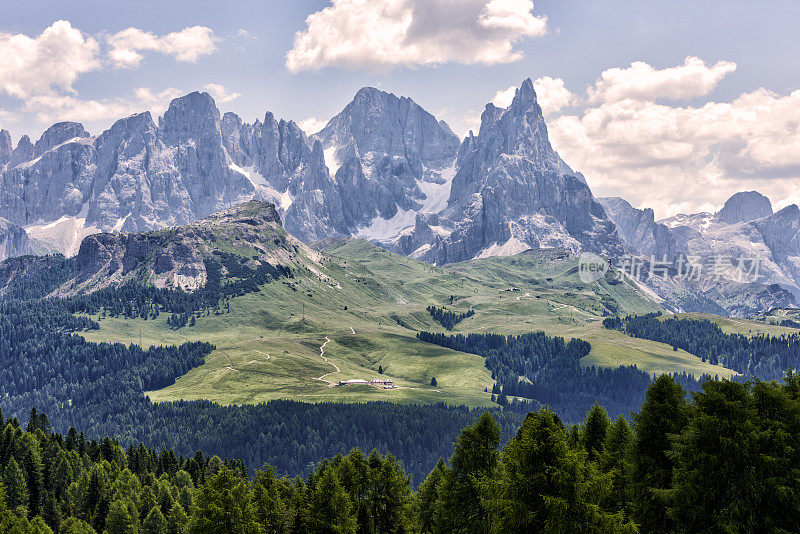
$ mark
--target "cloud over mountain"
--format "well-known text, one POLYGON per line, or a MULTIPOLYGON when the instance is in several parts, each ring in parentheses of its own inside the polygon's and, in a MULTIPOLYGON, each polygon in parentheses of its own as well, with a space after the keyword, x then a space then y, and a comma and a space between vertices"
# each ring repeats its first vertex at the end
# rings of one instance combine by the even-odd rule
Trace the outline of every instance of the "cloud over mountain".
POLYGON ((485 64, 513 62, 522 58, 522 52, 515 47, 516 43, 525 37, 540 37, 547 32, 547 18, 533 14, 534 6, 532 0, 467 0, 459 2, 452 0, 333 0, 331 5, 307 16, 305 29, 296 33, 293 45, 286 56, 286 66, 291 71, 313 70, 332 66, 383 70, 398 66, 430 65, 451 62, 466 64, 480 63, 485 64))

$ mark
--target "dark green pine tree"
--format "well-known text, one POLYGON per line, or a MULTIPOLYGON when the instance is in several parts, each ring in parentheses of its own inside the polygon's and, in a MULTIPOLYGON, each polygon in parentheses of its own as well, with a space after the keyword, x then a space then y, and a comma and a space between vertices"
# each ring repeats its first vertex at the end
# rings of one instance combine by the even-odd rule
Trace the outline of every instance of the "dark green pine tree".
POLYGON ((442 484, 440 502, 438 509, 438 531, 448 531, 479 534, 491 531, 492 522, 489 511, 485 505, 485 487, 495 477, 498 467, 499 455, 500 427, 488 412, 484 412, 475 424, 467 427, 460 433, 450 460, 451 470, 447 471, 442 484))
POLYGON ((28 489, 24 474, 22 469, 12 456, 7 464, 3 473, 2 482, 5 490, 8 507, 12 510, 19 506, 28 507, 29 499, 28 489))
POLYGON ((160 509, 160 506, 154 506, 143 521, 141 529, 141 534, 167 534, 167 521, 160 509))
POLYGON ((189 523, 188 532, 192 534, 222 533, 237 534, 258 534, 259 528, 255 518, 255 511, 252 501, 251 494, 246 481, 236 476, 232 470, 223 466, 214 474, 209 476, 205 485, 201 487, 196 496, 196 508, 189 523))
POLYGON ((127 534, 137 532, 139 523, 135 505, 127 498, 115 499, 110 505, 106 521, 106 531, 110 534, 127 534))
POLYGON ((663 491, 671 489, 674 463, 669 454, 671 447, 670 436, 679 434, 687 424, 689 415, 689 407, 683 388, 667 375, 660 375, 649 387, 645 395, 645 399, 639 412, 633 416, 636 433, 633 447, 634 451, 632 476, 635 502, 633 518, 640 526, 643 532, 661 533, 674 532, 673 520, 667 515, 668 495, 663 491))
POLYGON ((253 497, 257 521, 265 533, 277 533, 282 532, 286 510, 279 491, 278 480, 272 467, 266 470, 258 471, 254 482, 253 493, 253 497))
POLYGON ((675 443, 676 461, 672 515, 679 529, 698 531, 800 532, 800 473, 797 446, 800 429, 800 404, 775 382, 748 384, 725 381, 703 383, 703 392, 694 395, 695 409, 688 425, 675 443))
POLYGON ((503 453, 503 468, 500 481, 490 499, 498 517, 497 531, 505 533, 522 533, 636 532, 635 527, 618 514, 603 512, 598 503, 603 499, 604 486, 595 465, 586 461, 587 456, 582 448, 574 448, 569 445, 566 430, 557 415, 548 409, 543 409, 538 412, 529 414, 515 437, 507 443, 503 453))
POLYGON ((189 521, 189 518, 184 509, 179 503, 174 503, 166 518, 167 522, 167 534, 184 534, 189 521))
POLYGON ((352 513, 352 504, 333 469, 329 467, 322 474, 316 485, 311 501, 311 532, 322 534, 334 533, 341 534, 354 534, 356 530, 356 522, 355 517, 352 513))
POLYGON ((603 451, 609 424, 609 420, 605 409, 596 402, 590 410, 585 419, 583 441, 586 452, 590 461, 595 461, 599 458, 603 451))
POLYGON ((601 471, 611 476, 611 490, 605 503, 606 509, 622 511, 625 517, 629 519, 631 512, 631 450, 634 435, 627 421, 621 415, 609 426, 603 453, 600 458, 601 471))
POLYGON ((430 384, 432 387, 436 387, 438 384, 437 380, 436 380, 435 376, 431 378, 430 384))
POLYGON ((413 510, 413 515, 418 531, 425 533, 434 531, 434 527, 437 523, 437 506, 440 501, 442 486, 445 479, 448 475, 450 469, 447 465, 444 460, 440 458, 437 464, 424 481, 419 487, 414 499, 413 510))

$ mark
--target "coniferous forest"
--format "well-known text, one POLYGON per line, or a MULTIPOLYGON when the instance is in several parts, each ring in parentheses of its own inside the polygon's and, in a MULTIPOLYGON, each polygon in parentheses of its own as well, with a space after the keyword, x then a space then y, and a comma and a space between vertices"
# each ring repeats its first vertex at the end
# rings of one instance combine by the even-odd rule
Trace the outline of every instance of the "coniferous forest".
POLYGON ((631 423, 621 417, 611 420, 599 404, 593 406, 579 425, 567 425, 549 408, 529 413, 511 439, 502 445, 503 423, 487 411, 459 433, 450 459, 438 461, 421 484, 415 485, 394 456, 356 450, 317 463, 306 477, 284 478, 267 464, 250 476, 246 463, 203 454, 181 455, 170 449, 157 450, 140 444, 124 448, 115 439, 90 440, 72 427, 65 435, 53 432, 48 416, 32 409, 24 429, 18 419, 0 416, 0 531, 27 533, 298 533, 417 533, 458 532, 470 533, 689 532, 797 532, 800 528, 800 454, 796 446, 800 433, 800 377, 789 373, 783 382, 703 381, 701 390, 690 395, 667 374, 653 381, 631 423))
POLYGON ((763 380, 779 379, 787 369, 797 369, 800 365, 800 334, 774 336, 761 334, 750 336, 739 334, 725 334, 718 325, 706 319, 701 320, 669 317, 665 318, 656 313, 638 316, 628 316, 624 318, 605 319, 604 323, 607 328, 616 328, 624 331, 631 336, 660 342, 681 348, 713 364, 718 364, 741 373, 746 377, 756 376, 763 380))
MULTIPOLYGON (((519 407, 550 406, 564 421, 577 422, 595 402, 602 403, 612 415, 627 416, 639 406, 653 377, 633 366, 620 366, 616 368, 582 368, 579 360, 588 355, 591 347, 588 342, 578 339, 567 341, 560 337, 551 337, 539 332, 517 335, 484 334, 450 335, 422 331, 417 334, 418 339, 460 351, 483 356, 495 382, 493 393, 499 405, 508 406, 510 397, 518 397, 522 402, 519 407)), ((698 388, 698 381, 692 375, 676 374, 672 378, 692 391, 698 388)))
MULTIPOLYGON (((449 454, 458 431, 480 415, 475 409, 442 405, 400 405, 382 402, 362 404, 319 403, 311 404, 284 400, 244 406, 224 406, 208 401, 153 403, 144 396, 146 391, 166 387, 192 368, 201 365, 213 348, 209 343, 186 343, 180 346, 155 347, 87 342, 78 332, 98 328, 94 320, 70 314, 69 300, 48 299, 33 301, 7 300, 0 302, 0 378, 5 394, 0 400, 0 408, 9 416, 24 417, 33 405, 49 415, 53 428, 62 432, 73 426, 93 437, 113 436, 125 445, 142 442, 150 446, 174 448, 178 454, 192 454, 197 450, 243 460, 253 469, 267 462, 284 475, 307 475, 318 460, 357 448, 395 454, 414 481, 420 481, 442 456, 449 454)), ((510 410, 496 414, 507 428, 504 441, 523 419, 521 413, 510 410)))

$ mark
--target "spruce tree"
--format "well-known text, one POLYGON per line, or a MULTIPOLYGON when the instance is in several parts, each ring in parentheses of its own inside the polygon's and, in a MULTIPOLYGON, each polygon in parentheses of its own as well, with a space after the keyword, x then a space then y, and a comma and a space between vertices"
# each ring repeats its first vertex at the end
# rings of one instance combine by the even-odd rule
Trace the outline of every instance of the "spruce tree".
POLYGON ((441 488, 441 497, 438 514, 440 527, 466 533, 483 533, 490 531, 491 521, 490 514, 484 502, 485 497, 484 490, 486 483, 494 477, 498 468, 499 455, 500 427, 488 412, 484 412, 476 423, 462 430, 455 445, 455 449, 450 461, 452 468, 448 471, 441 488))
POLYGON ((189 521, 189 519, 183 507, 179 503, 175 503, 170 510, 166 518, 167 522, 167 534, 184 534, 187 525, 189 521))
POLYGON ((689 408, 683 388, 669 376, 664 374, 658 377, 647 390, 644 401, 639 412, 633 416, 636 434, 634 439, 633 486, 635 501, 633 517, 644 532, 665 533, 674 531, 674 523, 667 513, 668 500, 665 491, 671 489, 674 464, 670 454, 671 447, 670 436, 679 434, 688 422, 689 408))
POLYGON ((13 457, 9 461, 3 473, 3 477, 2 482, 5 489, 7 503, 9 508, 13 510, 19 506, 27 507, 29 502, 28 486, 22 469, 13 457))
POLYGON ((138 530, 138 517, 135 512, 135 506, 126 498, 122 498, 113 501, 110 506, 106 520, 106 531, 110 534, 135 534, 138 530))
POLYGON ((247 482, 237 477, 231 469, 221 465, 215 475, 209 475, 205 485, 200 488, 196 497, 196 508, 190 520, 188 531, 192 534, 220 533, 239 534, 258 534, 259 528, 256 522, 252 498, 247 482))
POLYGON ((584 424, 584 437, 583 435, 584 446, 590 461, 596 461, 603 451, 609 424, 609 420, 605 409, 595 402, 587 415, 584 424))
POLYGON ((311 509, 311 532, 322 534, 332 533, 343 534, 351 534, 356 532, 356 523, 355 518, 352 514, 352 505, 348 496, 332 468, 327 468, 318 481, 312 498, 311 509))
POLYGON ((150 511, 142 523, 141 532, 143 534, 167 534, 167 522, 163 514, 158 506, 154 506, 150 511))

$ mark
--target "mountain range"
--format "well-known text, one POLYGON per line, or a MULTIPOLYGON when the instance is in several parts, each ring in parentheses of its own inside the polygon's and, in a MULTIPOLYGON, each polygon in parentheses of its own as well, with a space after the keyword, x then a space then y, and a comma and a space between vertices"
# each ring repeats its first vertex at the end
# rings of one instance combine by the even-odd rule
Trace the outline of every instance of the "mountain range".
POLYGON ((14 146, 7 130, 0 133, 0 259, 49 250, 69 256, 77 254, 85 237, 102 232, 133 233, 185 225, 252 198, 272 202, 287 231, 305 243, 333 237, 363 237, 395 252, 439 265, 495 255, 512 255, 529 249, 560 248, 573 253, 588 251, 615 258, 631 255, 677 261, 748 256, 763 258, 755 281, 741 282, 733 270, 697 280, 649 277, 637 280, 675 309, 692 309, 744 315, 776 306, 792 306, 800 296, 800 210, 792 205, 774 214, 769 200, 754 191, 735 194, 718 213, 681 215, 657 222, 652 210, 635 208, 621 198, 595 198, 582 174, 571 169, 550 145, 546 124, 530 78, 522 83, 507 109, 487 103, 478 132, 460 141, 445 122, 439 120, 410 99, 369 87, 359 90, 351 102, 320 131, 309 137, 295 122, 277 119, 269 112, 251 124, 232 113, 221 114, 210 94, 195 92, 173 100, 164 115, 155 120, 148 111, 119 120, 99 136, 92 136, 77 122, 60 122, 48 128, 34 144, 26 135, 14 146))

